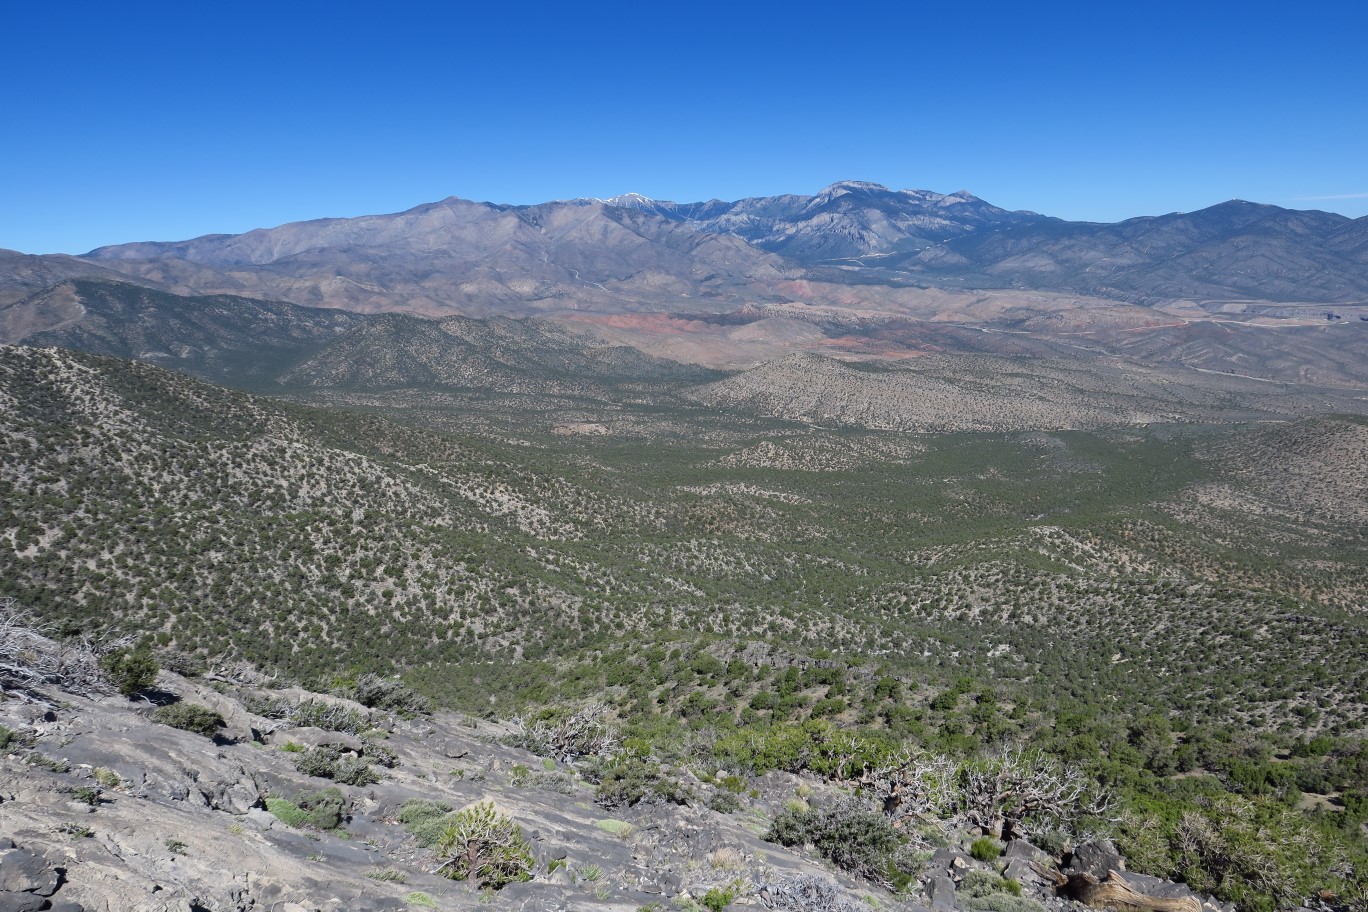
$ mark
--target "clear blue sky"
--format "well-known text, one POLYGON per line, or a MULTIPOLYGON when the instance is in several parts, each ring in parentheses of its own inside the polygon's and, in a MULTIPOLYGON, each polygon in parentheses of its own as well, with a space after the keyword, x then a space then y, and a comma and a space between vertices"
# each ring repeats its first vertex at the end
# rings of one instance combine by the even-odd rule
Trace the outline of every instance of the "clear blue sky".
POLYGON ((513 203, 634 191, 676 201, 812 191, 846 177, 949 192, 963 188, 1002 206, 1095 221, 1198 208, 1231 198, 1368 215, 1368 16, 1358 3, 952 3, 626 3, 185 3, 64 3, 14 0, 0 17, 5 38, 0 56, 0 246, 32 252, 82 252, 101 244, 237 231, 307 218, 395 211, 450 195, 513 203))

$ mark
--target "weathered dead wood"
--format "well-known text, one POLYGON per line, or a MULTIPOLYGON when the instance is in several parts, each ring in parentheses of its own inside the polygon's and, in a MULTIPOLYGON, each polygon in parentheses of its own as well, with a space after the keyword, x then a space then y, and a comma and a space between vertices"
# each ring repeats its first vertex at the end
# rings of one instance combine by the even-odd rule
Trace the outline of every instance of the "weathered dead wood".
POLYGON ((1201 912, 1201 904, 1193 897, 1159 897, 1140 892, 1118 872, 1111 871, 1101 880, 1089 874, 1075 874, 1068 877, 1065 892, 1070 898, 1096 908, 1108 908, 1126 912, 1201 912))

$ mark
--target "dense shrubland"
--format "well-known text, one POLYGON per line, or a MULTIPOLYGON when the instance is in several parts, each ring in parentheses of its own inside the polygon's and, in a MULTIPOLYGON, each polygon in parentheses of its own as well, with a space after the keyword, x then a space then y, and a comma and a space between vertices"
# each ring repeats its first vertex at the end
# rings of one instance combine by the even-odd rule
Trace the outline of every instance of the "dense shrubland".
MULTIPOLYGON (((660 410, 637 416, 650 432, 595 441, 462 434, 454 416, 328 411, 216 390, 137 364, 48 352, 3 350, 0 366, 0 594, 18 598, 71 651, 132 634, 100 672, 126 691, 147 687, 148 662, 219 678, 237 661, 359 702, 376 714, 419 715, 437 703, 516 722, 511 742, 583 771, 607 808, 658 802, 738 803, 753 778, 778 769, 839 783, 865 811, 833 821, 831 807, 795 809, 777 839, 864 828, 876 848, 860 869, 893 882, 903 844, 886 846, 868 807, 908 844, 933 844, 937 820, 1059 844, 1097 831, 1113 834, 1136 865, 1259 907, 1315 889, 1349 890, 1366 869, 1361 829, 1368 816, 1368 641, 1366 529, 1339 481, 1335 505, 1279 492, 1262 477, 1283 453, 1356 453, 1360 421, 1313 418, 1286 432, 1162 427, 1146 431, 925 437, 829 432, 660 410), (1029 809, 995 800, 1013 775, 1040 789, 1029 809), (738 787, 695 790, 685 780, 712 781, 719 770, 738 787), (824 452, 839 462, 839 473, 810 465, 824 452)), ((351 708, 260 694, 250 708, 264 718, 360 734, 375 721, 351 708)), ((339 782, 366 782, 385 756, 376 745, 361 751, 301 752, 299 761, 339 782)), ((1336 476, 1334 466, 1302 465, 1302 491, 1336 476)))

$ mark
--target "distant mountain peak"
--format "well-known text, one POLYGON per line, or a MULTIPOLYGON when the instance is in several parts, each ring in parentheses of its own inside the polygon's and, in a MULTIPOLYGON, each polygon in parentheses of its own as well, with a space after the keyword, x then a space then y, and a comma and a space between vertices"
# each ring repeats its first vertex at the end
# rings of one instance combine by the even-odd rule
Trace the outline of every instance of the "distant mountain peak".
POLYGON ((841 196, 856 193, 887 193, 892 192, 885 186, 877 183, 852 180, 844 180, 833 183, 818 193, 813 199, 813 205, 819 205, 841 196))
POLYGON ((600 201, 604 205, 612 208, 628 210, 652 214, 673 221, 678 221, 680 217, 677 211, 678 207, 675 203, 668 201, 659 201, 639 193, 631 192, 600 201))
POLYGON ((879 183, 855 180, 841 180, 833 183, 826 188, 823 192, 828 192, 840 190, 849 191, 861 190, 868 191, 879 191, 888 192, 889 188, 879 183))

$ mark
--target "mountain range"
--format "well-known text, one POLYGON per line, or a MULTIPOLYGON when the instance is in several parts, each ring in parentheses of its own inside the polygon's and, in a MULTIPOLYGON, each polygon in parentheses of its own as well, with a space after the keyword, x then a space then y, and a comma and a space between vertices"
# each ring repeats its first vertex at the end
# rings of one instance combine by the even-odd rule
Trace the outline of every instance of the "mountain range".
POLYGON ((1147 304, 1183 298, 1350 303, 1368 298, 1368 219, 1233 201, 1191 213, 1140 217, 1113 224, 1070 222, 1029 212, 1004 210, 963 191, 951 194, 888 188, 868 182, 841 181, 812 196, 794 195, 689 203, 658 201, 637 195, 512 206, 450 198, 395 214, 299 222, 237 235, 211 235, 180 242, 140 242, 101 247, 81 257, 24 258, 8 251, 0 261, 6 293, 67 278, 117 274, 166 290, 250 294, 356 310, 457 311, 474 314, 518 308, 556 310, 694 297, 726 297, 728 291, 758 294, 778 280, 802 276, 847 284, 868 281, 1070 292, 1147 304))
POLYGON ((225 379, 209 362, 238 359, 242 380, 266 375, 307 346, 358 325, 356 315, 390 313, 437 318, 547 318, 597 336, 597 344, 718 368, 744 368, 800 350, 856 359, 904 357, 931 352, 1122 356, 1296 382, 1358 384, 1368 355, 1368 219, 1233 201, 1192 213, 1141 217, 1113 224, 1073 222, 994 206, 965 191, 945 194, 843 180, 817 193, 691 203, 658 202, 636 194, 515 206, 450 198, 395 214, 305 221, 240 234, 107 246, 77 257, 0 251, 0 342, 67 345, 107 354, 179 361, 202 376, 225 379), (256 350, 253 366, 237 357, 256 350))

